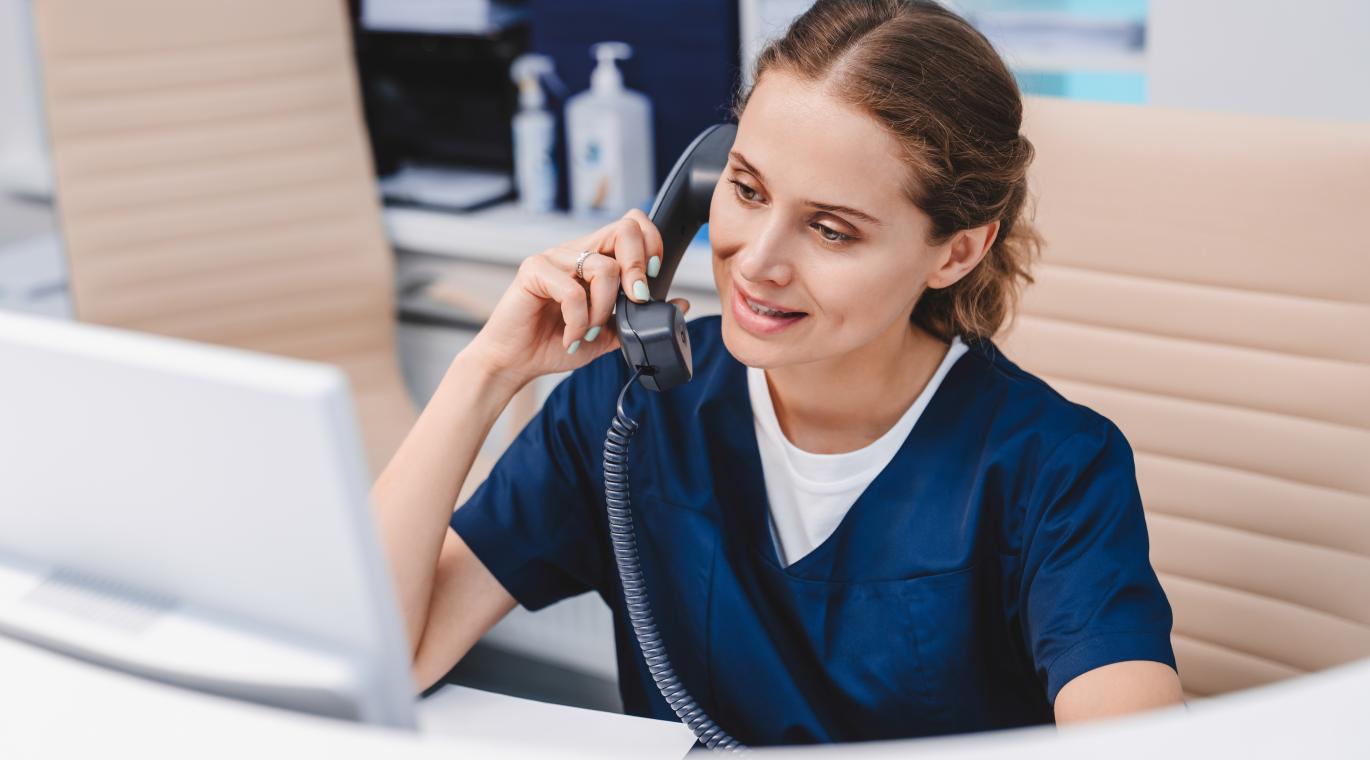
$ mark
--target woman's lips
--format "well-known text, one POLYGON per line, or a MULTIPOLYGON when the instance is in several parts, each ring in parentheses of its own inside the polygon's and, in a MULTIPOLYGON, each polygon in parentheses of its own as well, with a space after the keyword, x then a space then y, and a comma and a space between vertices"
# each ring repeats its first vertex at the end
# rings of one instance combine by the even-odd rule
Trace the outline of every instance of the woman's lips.
POLYGON ((735 289, 739 291, 744 298, 755 304, 775 311, 791 313, 803 313, 802 310, 794 309, 761 299, 734 283, 735 289))
MULTIPOLYGON (((732 290, 732 308, 734 318, 743 329, 755 335, 766 336, 777 334, 808 316, 802 313, 792 316, 768 316, 756 313, 747 303, 748 297, 742 289, 735 284, 732 290)), ((771 308, 777 308, 768 303, 750 299, 761 305, 771 308)))

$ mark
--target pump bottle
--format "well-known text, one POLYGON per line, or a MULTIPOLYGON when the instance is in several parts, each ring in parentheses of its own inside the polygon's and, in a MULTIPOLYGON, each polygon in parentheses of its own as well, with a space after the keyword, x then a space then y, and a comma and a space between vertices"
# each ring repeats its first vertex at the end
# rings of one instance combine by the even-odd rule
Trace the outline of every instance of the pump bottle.
POLYGON ((632 56, 631 46, 621 42, 603 42, 592 46, 591 53, 598 63, 592 74, 590 89, 570 98, 566 109, 571 209, 578 216, 612 219, 649 201, 653 191, 654 157, 651 126, 652 116, 650 101, 644 94, 625 89, 621 72, 615 62, 632 56))

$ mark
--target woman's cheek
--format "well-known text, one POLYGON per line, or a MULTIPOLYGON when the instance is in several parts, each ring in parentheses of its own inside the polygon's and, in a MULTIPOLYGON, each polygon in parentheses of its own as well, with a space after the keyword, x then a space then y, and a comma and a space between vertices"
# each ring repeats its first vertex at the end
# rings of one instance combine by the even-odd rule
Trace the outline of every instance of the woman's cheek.
POLYGON ((727 235, 733 226, 733 222, 724 189, 724 182, 720 181, 716 187, 711 199, 709 219, 710 241, 716 245, 725 242, 730 242, 727 235))
POLYGON ((728 208, 726 202, 720 202, 716 197, 709 217, 709 236, 712 249, 721 257, 729 257, 743 245, 745 236, 745 226, 742 219, 738 218, 736 209, 728 208))
POLYGON ((895 273, 873 268, 866 262, 858 262, 854 259, 846 259, 830 255, 818 259, 823 265, 811 267, 804 274, 804 281, 810 284, 815 300, 821 305, 825 314, 837 318, 841 324, 851 327, 883 323, 885 319, 884 310, 896 308, 902 296, 899 277, 895 273))

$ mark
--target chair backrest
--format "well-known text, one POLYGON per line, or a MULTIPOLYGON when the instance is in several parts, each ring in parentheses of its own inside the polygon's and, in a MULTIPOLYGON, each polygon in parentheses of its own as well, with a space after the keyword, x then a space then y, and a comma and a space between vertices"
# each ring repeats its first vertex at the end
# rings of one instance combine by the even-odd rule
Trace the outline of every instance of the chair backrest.
POLYGON ((1214 695, 1370 656, 1370 250, 1360 228, 1370 207, 1370 125, 1286 120, 1030 98, 1024 130, 1038 151, 1030 174, 1046 248, 1015 325, 997 340, 1008 355, 1067 395, 1116 421, 1132 444, 1148 520, 1153 561, 1175 610, 1174 645, 1184 686, 1190 696, 1214 695))
POLYGON ((356 81, 348 23, 342 0, 44 0, 34 5, 57 198, 76 315, 82 320, 338 364, 350 376, 374 471, 382 467, 415 418, 396 358, 392 259, 384 236, 356 81))

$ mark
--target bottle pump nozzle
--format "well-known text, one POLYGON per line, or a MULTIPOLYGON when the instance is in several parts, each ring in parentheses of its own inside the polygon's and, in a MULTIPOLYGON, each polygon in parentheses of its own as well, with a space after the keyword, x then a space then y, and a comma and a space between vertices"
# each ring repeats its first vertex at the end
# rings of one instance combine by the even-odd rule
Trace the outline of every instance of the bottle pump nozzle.
POLYGON ((548 56, 535 53, 527 53, 516 58, 511 65, 511 77, 519 86, 521 108, 537 110, 543 107, 545 99, 541 86, 544 80, 555 91, 559 92, 563 89, 559 80, 556 76, 552 59, 548 56))
POLYGON ((623 42, 602 42, 591 46, 591 56, 598 60, 598 64, 592 74, 591 82, 593 90, 600 93, 622 90, 623 84, 622 72, 616 66, 615 61, 631 58, 633 52, 631 46, 623 42))

